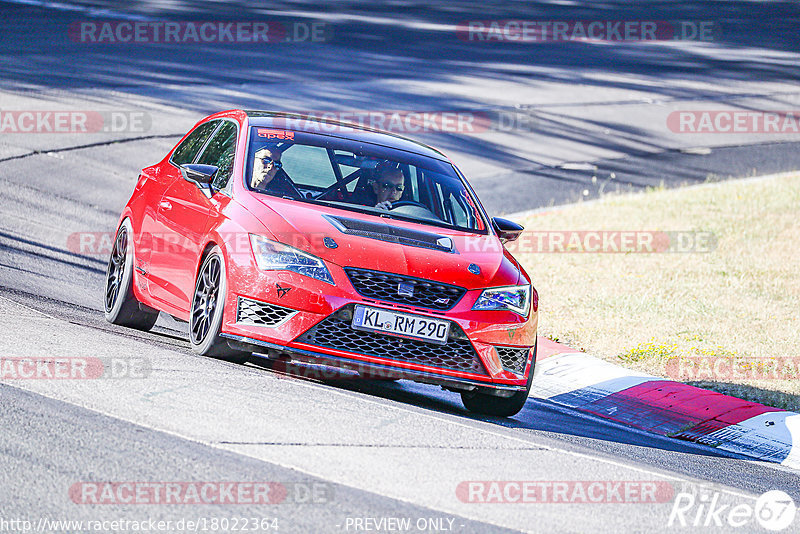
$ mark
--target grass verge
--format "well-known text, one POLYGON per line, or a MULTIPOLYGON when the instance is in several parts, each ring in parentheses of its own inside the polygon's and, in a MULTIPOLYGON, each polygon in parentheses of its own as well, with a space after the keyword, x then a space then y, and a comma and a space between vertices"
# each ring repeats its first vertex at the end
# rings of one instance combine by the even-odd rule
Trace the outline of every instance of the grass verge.
POLYGON ((578 204, 524 217, 526 235, 511 249, 528 271, 540 295, 540 333, 604 359, 642 371, 789 410, 800 411, 800 258, 800 173, 670 190, 652 190, 644 194, 607 197, 585 205, 578 204), (629 252, 584 252, 598 247, 607 250, 625 245, 621 232, 638 232, 627 243, 629 252), (693 248, 688 252, 647 252, 648 241, 653 251, 664 247, 693 248))

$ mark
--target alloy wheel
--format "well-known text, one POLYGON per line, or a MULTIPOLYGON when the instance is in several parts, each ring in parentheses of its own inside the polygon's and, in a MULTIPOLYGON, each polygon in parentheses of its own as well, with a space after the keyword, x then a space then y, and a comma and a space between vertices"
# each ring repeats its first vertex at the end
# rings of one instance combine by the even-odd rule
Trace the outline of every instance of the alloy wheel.
POLYGON ((127 252, 127 233, 125 229, 121 228, 113 247, 107 270, 107 280, 105 298, 105 310, 108 312, 113 308, 119 296, 120 287, 125 273, 125 267, 127 252))
POLYGON ((216 308, 218 304, 221 268, 219 256, 213 255, 204 264, 197 283, 193 300, 191 318, 191 333, 196 344, 203 341, 209 333, 216 308))

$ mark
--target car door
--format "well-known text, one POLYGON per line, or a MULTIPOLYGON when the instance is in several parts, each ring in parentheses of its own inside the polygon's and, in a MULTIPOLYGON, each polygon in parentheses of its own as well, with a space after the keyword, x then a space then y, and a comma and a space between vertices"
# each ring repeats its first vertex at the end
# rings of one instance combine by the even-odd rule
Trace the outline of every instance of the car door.
MULTIPOLYGON (((197 262, 205 244, 207 223, 212 204, 206 191, 193 182, 185 180, 178 169, 179 177, 172 182, 159 202, 157 212, 156 221, 161 237, 161 246, 153 249, 151 264, 151 296, 164 303, 180 316, 188 313, 194 286, 197 262)), ((237 131, 236 122, 222 121, 192 162, 216 165, 219 169, 214 185, 219 186, 221 177, 231 175, 237 131)))
MULTIPOLYGON (((137 254, 137 269, 140 273, 140 280, 141 288, 151 296, 162 295, 161 286, 165 283, 160 274, 153 274, 153 252, 164 250, 169 246, 165 241, 168 236, 164 230, 163 222, 160 218, 159 209, 159 204, 167 190, 172 187, 177 180, 183 180, 178 165, 193 162, 210 137, 219 125, 220 120, 212 120, 200 124, 187 134, 174 150, 169 159, 158 166, 158 186, 149 199, 149 204, 143 211, 141 227, 141 245, 137 254)), ((156 273, 160 270, 156 267, 156 273)))

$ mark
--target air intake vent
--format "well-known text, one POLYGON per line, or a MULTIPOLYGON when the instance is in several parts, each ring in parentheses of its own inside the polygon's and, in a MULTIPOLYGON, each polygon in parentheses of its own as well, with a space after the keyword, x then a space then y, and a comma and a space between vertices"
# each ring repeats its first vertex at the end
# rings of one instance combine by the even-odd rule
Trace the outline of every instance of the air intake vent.
POLYGON ((497 346, 495 347, 502 365, 505 370, 512 372, 518 375, 524 374, 526 364, 531 347, 509 347, 497 346))
POLYGON ((239 297, 238 301, 237 316, 237 324, 271 327, 275 327, 281 325, 298 311, 291 309, 242 297, 239 297))
POLYGON ((448 237, 437 234, 398 227, 383 223, 323 215, 332 224, 342 233, 364 237, 388 242, 451 253, 455 251, 452 240, 448 237))

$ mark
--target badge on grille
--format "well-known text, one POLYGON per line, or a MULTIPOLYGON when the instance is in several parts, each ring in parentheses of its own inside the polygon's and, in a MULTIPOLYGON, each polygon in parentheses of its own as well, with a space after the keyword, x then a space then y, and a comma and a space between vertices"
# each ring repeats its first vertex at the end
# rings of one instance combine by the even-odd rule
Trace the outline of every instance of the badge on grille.
POLYGON ((399 282, 397 289, 398 296, 414 297, 414 286, 415 285, 403 282, 399 282))

